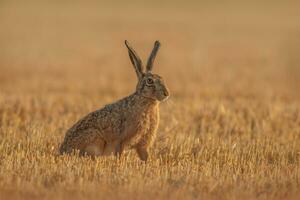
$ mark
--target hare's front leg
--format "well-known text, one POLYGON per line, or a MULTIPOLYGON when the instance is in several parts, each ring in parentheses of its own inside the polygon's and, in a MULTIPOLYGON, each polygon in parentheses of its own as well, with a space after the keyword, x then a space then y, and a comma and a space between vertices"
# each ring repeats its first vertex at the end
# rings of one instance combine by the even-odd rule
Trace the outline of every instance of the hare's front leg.
POLYGON ((149 157, 148 148, 144 146, 136 146, 136 151, 139 157, 142 161, 147 161, 148 157, 149 157))

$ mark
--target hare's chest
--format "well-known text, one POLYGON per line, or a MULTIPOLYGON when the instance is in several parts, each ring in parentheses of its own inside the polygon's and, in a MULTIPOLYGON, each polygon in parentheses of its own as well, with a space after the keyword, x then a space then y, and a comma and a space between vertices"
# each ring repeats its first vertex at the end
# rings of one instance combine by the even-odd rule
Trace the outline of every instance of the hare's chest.
POLYGON ((159 114, 157 110, 153 110, 152 112, 146 112, 136 115, 132 115, 132 116, 128 118, 127 122, 128 122, 126 127, 124 136, 125 135, 127 140, 130 140, 130 143, 135 143, 140 140, 140 138, 147 134, 152 134, 157 131, 159 120, 159 114))
POLYGON ((156 127, 158 126, 159 118, 158 112, 154 111, 153 112, 147 113, 146 113, 142 116, 141 116, 139 121, 138 124, 137 128, 141 127, 140 128, 139 130, 143 133, 146 133, 150 131, 156 127))

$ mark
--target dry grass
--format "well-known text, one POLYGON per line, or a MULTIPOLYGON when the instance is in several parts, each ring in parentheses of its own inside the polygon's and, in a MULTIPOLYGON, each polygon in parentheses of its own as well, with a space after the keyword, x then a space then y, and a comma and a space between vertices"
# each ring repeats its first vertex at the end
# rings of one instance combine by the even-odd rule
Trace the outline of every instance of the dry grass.
POLYGON ((273 199, 297 199, 300 194, 300 64, 299 56, 300 46, 300 26, 299 4, 295 1, 275 1, 264 3, 213 3, 193 1, 183 3, 179 1, 141 3, 137 1, 130 3, 121 2, 105 3, 101 2, 65 1, 26 2, 0 1, 0 10, 0 199, 158 199, 273 199), (161 121, 158 138, 153 149, 150 162, 144 164, 138 160, 134 152, 127 152, 120 161, 113 158, 99 158, 95 160, 73 156, 57 156, 57 148, 67 128, 84 115, 131 92, 135 86, 136 79, 123 44, 123 39, 128 39, 143 57, 147 56, 156 38, 161 40, 163 46, 157 59, 156 71, 164 77, 172 92, 172 98, 166 103, 161 105, 161 121))

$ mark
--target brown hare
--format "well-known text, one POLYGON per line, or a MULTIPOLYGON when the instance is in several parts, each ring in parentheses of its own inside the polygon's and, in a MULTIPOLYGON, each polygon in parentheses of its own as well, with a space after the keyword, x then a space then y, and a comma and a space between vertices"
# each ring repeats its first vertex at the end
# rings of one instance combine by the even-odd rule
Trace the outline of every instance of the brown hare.
POLYGON ((163 79, 158 75, 152 73, 153 63, 160 45, 159 41, 155 42, 154 47, 148 59, 145 72, 141 59, 125 39, 125 44, 128 49, 130 59, 135 69, 138 78, 138 82, 134 93, 112 104, 107 105, 103 108, 90 113, 80 120, 67 131, 63 142, 60 147, 60 154, 73 152, 75 150, 79 150, 80 155, 100 156, 114 154, 120 157, 125 147, 131 147, 135 149, 141 160, 146 161, 148 158, 150 148, 156 136, 159 122, 159 102, 166 100, 170 94, 168 89, 165 84, 163 79))

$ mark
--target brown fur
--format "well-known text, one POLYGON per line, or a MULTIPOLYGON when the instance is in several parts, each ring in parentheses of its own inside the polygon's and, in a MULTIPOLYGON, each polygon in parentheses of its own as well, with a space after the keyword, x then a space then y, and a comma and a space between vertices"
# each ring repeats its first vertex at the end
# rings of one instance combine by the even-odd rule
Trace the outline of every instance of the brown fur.
POLYGON ((136 90, 133 94, 103 108, 89 114, 80 120, 67 131, 64 141, 61 145, 60 149, 60 153, 70 153, 78 149, 81 155, 101 156, 113 154, 121 156, 125 147, 131 147, 135 148, 141 160, 147 161, 149 149, 152 145, 156 136, 159 120, 159 102, 165 100, 169 97, 169 92, 162 78, 158 75, 151 73, 154 59, 160 45, 157 41, 147 63, 146 71, 144 74, 142 63, 134 50, 129 45, 126 40, 125 43, 128 49, 131 61, 135 68, 138 78, 138 82, 136 90))

